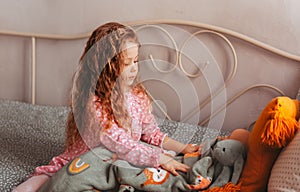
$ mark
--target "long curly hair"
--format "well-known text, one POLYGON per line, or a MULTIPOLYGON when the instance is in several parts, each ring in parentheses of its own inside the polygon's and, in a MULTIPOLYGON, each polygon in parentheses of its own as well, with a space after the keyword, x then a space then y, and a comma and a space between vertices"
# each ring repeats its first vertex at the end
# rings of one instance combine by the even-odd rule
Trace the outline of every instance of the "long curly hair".
MULTIPOLYGON (((120 127, 127 128, 131 125, 131 120, 125 107, 123 95, 121 92, 121 84, 118 79, 124 67, 124 50, 126 42, 133 42, 139 45, 138 39, 136 33, 130 28, 121 24, 112 22, 103 25, 94 30, 87 42, 83 53, 80 59, 78 67, 73 77, 73 85, 71 95, 71 110, 68 117, 66 131, 66 147, 68 147, 80 140, 86 141, 83 137, 88 134, 88 142, 95 143, 93 142, 99 140, 101 132, 110 128, 113 119, 120 127), (95 106, 94 99, 96 95, 99 99, 102 107, 102 111, 107 115, 106 117, 109 123, 104 127, 99 128, 99 119, 95 120, 95 106)), ((147 94, 140 84, 135 84, 134 92, 147 94)))

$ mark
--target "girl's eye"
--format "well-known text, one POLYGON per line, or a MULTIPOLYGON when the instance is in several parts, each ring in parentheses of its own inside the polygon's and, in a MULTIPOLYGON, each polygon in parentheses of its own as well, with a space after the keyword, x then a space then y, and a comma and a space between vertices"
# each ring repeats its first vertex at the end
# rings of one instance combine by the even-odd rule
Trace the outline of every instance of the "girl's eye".
MULTIPOLYGON (((126 61, 123 63, 127 66, 132 64, 132 61, 126 61)), ((138 63, 138 60, 134 60, 133 62, 134 64, 138 63)))
POLYGON ((126 60, 125 60, 124 64, 126 65, 130 65, 132 63, 130 61, 126 60))

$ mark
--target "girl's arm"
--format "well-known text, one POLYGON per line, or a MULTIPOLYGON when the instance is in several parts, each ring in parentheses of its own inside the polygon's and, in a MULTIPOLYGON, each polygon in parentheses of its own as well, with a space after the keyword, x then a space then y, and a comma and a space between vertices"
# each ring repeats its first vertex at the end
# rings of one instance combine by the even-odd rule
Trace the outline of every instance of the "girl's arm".
POLYGON ((111 151, 115 153, 119 158, 127 161, 137 166, 146 166, 159 167, 160 163, 160 154, 162 153, 162 149, 158 148, 153 148, 140 143, 134 140, 133 139, 130 134, 123 129, 118 127, 116 124, 113 124, 111 128, 103 133, 100 138, 101 143, 107 148, 111 151))
POLYGON ((171 150, 177 153, 184 153, 182 154, 198 152, 196 151, 200 150, 198 145, 188 144, 184 144, 173 139, 167 136, 167 135, 160 131, 160 130, 153 115, 152 114, 148 114, 146 119, 148 120, 146 122, 144 119, 143 125, 143 129, 142 140, 150 144, 158 146, 160 145, 163 149, 167 150, 171 150))
POLYGON ((159 130, 161 129, 157 126, 157 123, 154 117, 151 113, 149 113, 145 115, 145 116, 142 123, 142 131, 141 140, 149 144, 162 147, 162 143, 166 136, 166 134, 159 130))
POLYGON ((178 175, 177 170, 187 172, 189 168, 187 165, 183 164, 164 154, 160 148, 153 148, 137 142, 132 140, 126 133, 125 131, 117 127, 113 127, 101 136, 101 142, 110 150, 116 153, 118 157, 127 161, 135 165, 139 165, 157 167, 161 166, 164 169, 170 172, 176 176, 178 175))
POLYGON ((152 112, 152 111, 149 99, 146 96, 141 102, 141 110, 143 114, 142 127, 142 135, 141 140, 148 143, 153 145, 160 146, 164 149, 167 150, 171 150, 176 152, 177 153, 183 153, 183 154, 196 152, 199 148, 200 147, 195 145, 189 144, 184 144, 168 137, 165 133, 161 132, 159 126, 158 128, 156 120, 152 112))
POLYGON ((96 115, 98 119, 99 123, 99 129, 105 128, 109 122, 111 127, 107 130, 103 131, 100 136, 100 143, 108 149, 113 152, 121 159, 128 161, 128 162, 138 166, 146 166, 159 167, 160 163, 159 162, 160 155, 163 149, 157 148, 152 148, 148 146, 141 144, 135 140, 133 138, 130 132, 125 130, 117 125, 116 122, 108 120, 107 115, 103 110, 100 102, 96 103, 96 115))
POLYGON ((199 147, 198 145, 188 144, 184 144, 173 139, 167 136, 166 136, 162 144, 163 149, 170 150, 171 150, 177 153, 184 153, 182 154, 193 153, 199 151, 199 147))

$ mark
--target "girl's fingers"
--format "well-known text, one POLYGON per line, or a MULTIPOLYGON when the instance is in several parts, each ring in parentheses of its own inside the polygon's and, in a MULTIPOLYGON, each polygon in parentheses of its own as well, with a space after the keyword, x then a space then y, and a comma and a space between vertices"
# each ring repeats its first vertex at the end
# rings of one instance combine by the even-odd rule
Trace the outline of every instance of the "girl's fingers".
POLYGON ((198 149, 198 153, 201 154, 203 146, 203 144, 200 144, 198 149))
POLYGON ((193 152, 194 150, 194 152, 198 151, 200 147, 198 146, 200 145, 195 145, 194 148, 193 152))
POLYGON ((176 170, 184 172, 187 172, 189 170, 185 168, 177 168, 176 170))
POLYGON ((190 148, 190 149, 192 153, 198 151, 199 149, 199 145, 193 144, 189 144, 190 148))
POLYGON ((178 176, 179 175, 177 171, 176 170, 172 170, 171 173, 176 176, 178 176))
POLYGON ((172 160, 168 162, 169 163, 163 165, 163 168, 171 173, 175 176, 178 176, 179 175, 177 171, 187 172, 189 170, 189 166, 185 164, 175 161, 177 160, 172 159, 172 160))
POLYGON ((183 164, 182 163, 184 169, 185 168, 187 170, 191 167, 187 166, 189 165, 183 164))
POLYGON ((189 168, 190 167, 184 164, 179 164, 176 168, 176 170, 183 171, 183 172, 187 172, 189 168))

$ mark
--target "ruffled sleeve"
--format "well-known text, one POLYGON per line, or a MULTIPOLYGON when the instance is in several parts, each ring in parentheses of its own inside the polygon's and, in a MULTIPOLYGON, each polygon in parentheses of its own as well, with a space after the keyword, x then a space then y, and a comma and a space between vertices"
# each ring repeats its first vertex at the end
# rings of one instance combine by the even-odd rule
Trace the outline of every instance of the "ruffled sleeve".
POLYGON ((108 130, 103 130, 100 137, 100 141, 106 148, 115 153, 121 159, 128 161, 128 162, 138 166, 146 166, 159 167, 159 162, 160 154, 162 151, 160 148, 147 146, 141 143, 137 139, 133 139, 131 131, 127 131, 121 127, 120 128, 114 120, 110 121, 108 120, 107 115, 102 108, 100 104, 96 109, 96 113, 99 120, 99 124, 100 128, 102 127, 106 127, 109 122, 111 126, 108 130))
POLYGON ((168 135, 165 133, 163 133, 157 125, 156 119, 152 113, 152 109, 150 104, 150 100, 146 96, 145 98, 140 101, 142 101, 141 105, 142 117, 142 135, 141 140, 143 140, 145 142, 153 145, 163 147, 160 145, 162 145, 164 138, 168 135))
POLYGON ((113 124, 111 128, 103 133, 101 137, 101 143, 108 148, 108 149, 117 154, 118 158, 128 161, 128 162, 138 166, 144 166, 159 167, 159 158, 162 151, 160 148, 147 146, 136 141, 132 138, 129 131, 128 132, 121 128, 117 127, 117 125, 113 124))

